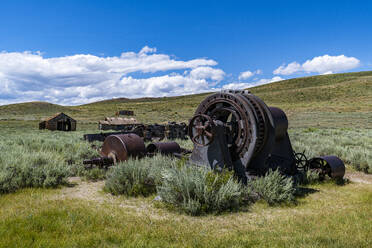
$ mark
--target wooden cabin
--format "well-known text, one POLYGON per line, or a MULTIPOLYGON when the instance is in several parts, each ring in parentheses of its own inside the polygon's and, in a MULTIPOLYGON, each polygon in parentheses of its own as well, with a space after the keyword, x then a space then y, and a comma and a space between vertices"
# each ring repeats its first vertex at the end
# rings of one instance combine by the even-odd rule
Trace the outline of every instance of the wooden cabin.
POLYGON ((60 131, 76 131, 76 120, 63 113, 57 113, 57 114, 39 123, 39 129, 59 130, 60 131))
POLYGON ((134 111, 126 110, 121 110, 115 113, 117 115, 115 116, 123 115, 128 116, 132 116, 134 115, 134 111))

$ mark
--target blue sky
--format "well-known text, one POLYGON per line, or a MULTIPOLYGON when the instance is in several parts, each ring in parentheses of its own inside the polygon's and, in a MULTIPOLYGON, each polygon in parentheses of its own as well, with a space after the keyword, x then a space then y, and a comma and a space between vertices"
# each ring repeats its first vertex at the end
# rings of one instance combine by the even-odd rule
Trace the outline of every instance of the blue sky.
POLYGON ((368 1, 108 1, 34 1, 2 0, 0 4, 0 88, 0 104, 39 100, 68 105, 73 105, 117 97, 167 96, 202 92, 227 88, 247 87, 295 77, 331 73, 367 70, 372 70, 372 3, 368 1))

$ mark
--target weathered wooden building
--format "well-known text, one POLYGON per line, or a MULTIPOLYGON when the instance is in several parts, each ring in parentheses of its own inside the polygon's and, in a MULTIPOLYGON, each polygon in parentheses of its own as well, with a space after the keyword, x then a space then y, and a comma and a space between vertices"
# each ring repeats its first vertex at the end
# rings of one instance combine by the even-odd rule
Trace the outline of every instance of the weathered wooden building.
POLYGON ((117 112, 116 111, 116 116, 123 115, 128 116, 132 116, 134 115, 134 111, 128 110, 121 110, 117 112))
POLYGON ((131 118, 111 117, 107 117, 103 120, 99 121, 99 129, 102 130, 129 130, 138 125, 139 125, 136 119, 135 118, 131 118))
POLYGON ((57 114, 39 123, 39 129, 59 130, 62 131, 76 131, 76 120, 63 113, 57 113, 57 114))

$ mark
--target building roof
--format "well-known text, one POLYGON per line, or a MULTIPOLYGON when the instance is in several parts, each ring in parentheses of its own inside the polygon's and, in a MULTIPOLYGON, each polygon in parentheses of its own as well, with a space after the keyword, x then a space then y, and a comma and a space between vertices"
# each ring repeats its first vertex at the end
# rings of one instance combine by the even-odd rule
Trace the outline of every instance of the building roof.
POLYGON ((67 115, 62 112, 58 112, 60 113, 57 113, 54 115, 44 120, 47 122, 61 115, 63 115, 72 120, 74 120, 74 119, 67 115))
POLYGON ((101 124, 116 125, 133 124, 138 124, 137 120, 134 118, 130 118, 112 117, 106 117, 105 120, 100 120, 99 123, 101 124))

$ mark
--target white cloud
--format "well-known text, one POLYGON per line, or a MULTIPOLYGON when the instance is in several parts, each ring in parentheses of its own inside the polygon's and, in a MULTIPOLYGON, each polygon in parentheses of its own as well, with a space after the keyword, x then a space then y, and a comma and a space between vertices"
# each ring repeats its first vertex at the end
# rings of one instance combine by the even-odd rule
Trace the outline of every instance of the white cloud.
POLYGON ((300 64, 296 62, 292 62, 286 66, 283 65, 276 69, 273 73, 274 74, 279 75, 277 74, 284 75, 289 75, 297 72, 302 70, 301 66, 300 64))
POLYGON ((357 58, 353 57, 346 57, 345 55, 335 56, 323 55, 325 56, 322 56, 316 57, 311 60, 307 60, 302 66, 305 72, 315 72, 320 73, 331 72, 333 73, 347 70, 355 68, 359 66, 360 62, 357 58))
POLYGON ((232 83, 226 84, 221 88, 224 89, 244 89, 253 87, 270 83, 284 80, 284 79, 278 76, 274 76, 273 78, 269 79, 262 79, 248 83, 232 83))
POLYGON ((239 76, 239 80, 243 80, 251 77, 255 74, 254 73, 248 70, 248 71, 241 72, 239 76))
POLYGON ((174 59, 165 54, 156 54, 156 49, 145 46, 140 52, 126 52, 117 57, 103 57, 86 54, 49 58, 45 58, 40 52, 35 53, 27 52, 0 52, 0 104, 4 104, 28 101, 46 101, 54 103, 69 105, 81 104, 116 97, 133 97, 179 95, 209 91, 211 87, 224 78, 225 73, 221 69, 211 68, 218 63, 210 59, 200 58, 184 61, 174 59))
POLYGON ((296 62, 293 62, 287 65, 283 65, 274 70, 273 74, 282 75, 289 75, 300 72, 313 73, 325 74, 329 74, 348 70, 353 69, 359 66, 361 62, 357 58, 353 57, 348 57, 344 55, 334 56, 326 55, 322 55, 324 56, 319 56, 305 62, 302 65, 296 62))
POLYGON ((269 79, 261 79, 257 81, 255 86, 259 85, 266 84, 274 82, 276 82, 284 80, 284 79, 279 76, 274 76, 273 78, 269 79))
POLYGON ((252 72, 248 70, 240 73, 239 78, 239 80, 244 80, 249 78, 253 76, 254 75, 258 74, 262 74, 262 70, 259 69, 257 70, 253 72, 252 72))
POLYGON ((216 81, 220 81, 224 78, 225 74, 225 72, 220 69, 215 69, 211 67, 207 67, 201 66, 203 67, 198 67, 194 69, 190 72, 190 76, 193 78, 198 79, 205 79, 209 78, 216 81))
POLYGON ((251 83, 228 83, 230 84, 226 84, 222 86, 222 90, 223 89, 240 90, 245 89, 253 86, 252 85, 251 83))
POLYGON ((155 48, 151 48, 147 46, 146 46, 142 48, 139 53, 140 54, 154 53, 158 50, 155 48))

